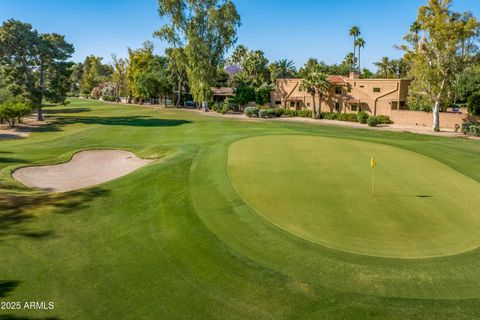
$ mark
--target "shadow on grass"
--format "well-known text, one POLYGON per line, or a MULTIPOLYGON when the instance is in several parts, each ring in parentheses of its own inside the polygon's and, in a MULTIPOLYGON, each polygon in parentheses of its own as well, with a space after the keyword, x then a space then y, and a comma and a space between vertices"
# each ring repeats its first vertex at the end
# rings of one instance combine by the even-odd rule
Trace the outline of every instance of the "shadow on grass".
POLYGON ((115 125, 127 126, 142 127, 171 127, 191 123, 191 121, 174 119, 163 119, 139 116, 123 117, 97 117, 99 116, 85 117, 80 116, 74 117, 64 117, 60 116, 55 119, 54 125, 63 125, 79 123, 86 124, 115 125))
POLYGON ((0 194, 0 241, 11 236, 20 236, 36 240, 47 238, 54 236, 54 232, 50 230, 40 230, 33 228, 30 223, 35 221, 37 218, 36 212, 41 209, 47 208, 58 214, 70 214, 84 208, 88 207, 88 203, 96 198, 108 195, 109 191, 101 188, 94 188, 89 190, 55 194, 39 193, 29 195, 5 192, 0 194))
POLYGON ((43 110, 44 114, 52 115, 59 114, 72 114, 88 112, 92 111, 92 109, 90 108, 70 108, 66 107, 68 108, 56 109, 47 109, 43 110))
POLYGON ((61 319, 56 317, 38 318, 28 317, 22 316, 4 315, 0 315, 0 320, 59 320, 61 319))
POLYGON ((29 161, 21 159, 14 158, 8 157, 0 157, 0 163, 28 163, 29 161))
POLYGON ((8 296, 10 292, 14 290, 19 284, 21 282, 17 281, 13 281, 9 280, 8 281, 2 280, 0 280, 0 298, 3 298, 8 296))
POLYGON ((4 140, 17 139, 23 139, 24 137, 18 135, 12 134, 0 134, 0 140, 4 140))

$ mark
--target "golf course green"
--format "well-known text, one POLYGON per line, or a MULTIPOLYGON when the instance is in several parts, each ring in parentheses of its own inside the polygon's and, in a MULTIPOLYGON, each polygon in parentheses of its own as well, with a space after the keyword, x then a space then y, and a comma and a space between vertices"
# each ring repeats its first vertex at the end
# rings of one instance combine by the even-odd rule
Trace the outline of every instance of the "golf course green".
POLYGON ((240 140, 230 147, 229 162, 230 177, 235 187, 251 206, 273 223, 296 235, 328 247, 356 253, 392 257, 429 257, 460 253, 480 247, 480 213, 480 184, 439 162, 420 154, 389 146, 352 140, 305 136, 293 136, 271 135, 240 140), (377 161, 374 195, 372 193, 372 170, 368 162, 374 154, 377 161))
POLYGON ((480 312, 480 142, 466 139, 277 121, 253 120, 245 121, 191 111, 104 103, 90 100, 72 100, 68 106, 49 106, 44 109, 50 124, 35 129, 27 138, 0 140, 0 302, 46 301, 54 303, 54 309, 28 310, 0 309, 0 319, 400 319, 477 319, 480 312), (18 167, 65 163, 82 150, 128 150, 141 158, 154 159, 151 163, 127 175, 92 187, 64 193, 53 193, 27 188, 11 176, 18 167), (376 157, 375 192, 371 193, 372 171, 369 160, 376 157))

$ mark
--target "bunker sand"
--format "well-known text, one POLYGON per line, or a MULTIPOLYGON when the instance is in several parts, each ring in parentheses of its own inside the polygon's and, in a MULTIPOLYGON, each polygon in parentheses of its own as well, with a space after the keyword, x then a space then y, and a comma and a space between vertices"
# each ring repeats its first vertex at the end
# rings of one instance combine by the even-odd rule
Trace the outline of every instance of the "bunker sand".
POLYGON ((14 171, 12 175, 16 180, 29 187, 52 192, 65 192, 93 186, 124 176, 152 162, 154 160, 143 159, 139 158, 134 154, 128 151, 118 150, 91 150, 80 152, 74 155, 70 161, 61 164, 42 166, 24 167, 14 171))

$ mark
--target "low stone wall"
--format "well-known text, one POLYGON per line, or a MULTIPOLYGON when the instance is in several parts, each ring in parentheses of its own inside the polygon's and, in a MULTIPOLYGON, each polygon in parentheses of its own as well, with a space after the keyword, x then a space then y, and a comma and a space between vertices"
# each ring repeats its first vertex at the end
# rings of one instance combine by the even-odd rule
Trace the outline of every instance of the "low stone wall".
MULTIPOLYGON (((433 113, 419 111, 397 110, 391 110, 390 118, 395 124, 415 125, 413 126, 431 127, 433 122, 433 113)), ((457 125, 461 126, 464 119, 468 117, 467 113, 455 112, 440 112, 440 127, 453 129, 457 125)))

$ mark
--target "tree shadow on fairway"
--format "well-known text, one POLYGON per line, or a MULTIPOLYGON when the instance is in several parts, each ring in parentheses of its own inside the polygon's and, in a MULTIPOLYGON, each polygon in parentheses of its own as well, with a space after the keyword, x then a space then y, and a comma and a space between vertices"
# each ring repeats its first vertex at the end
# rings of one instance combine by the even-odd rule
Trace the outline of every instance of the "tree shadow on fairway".
POLYGON ((0 320, 60 320, 60 318, 55 317, 39 318, 27 317, 23 316, 5 315, 0 315, 0 320))
POLYGON ((79 123, 86 124, 113 125, 112 126, 118 125, 123 126, 146 127, 171 127, 190 123, 192 122, 187 120, 171 119, 163 119, 148 117, 141 116, 119 117, 100 117, 96 116, 88 117, 79 116, 73 117, 65 117, 59 116, 53 124, 59 125, 63 125, 79 123))
POLYGON ((413 197, 418 198, 431 198, 434 196, 430 195, 426 195, 420 194, 422 195, 408 194, 400 194, 386 193, 382 193, 376 192, 372 195, 376 196, 395 197, 402 197, 409 198, 413 197))
POLYGON ((61 109, 46 109, 44 110, 44 114, 52 115, 59 114, 74 114, 88 112, 92 111, 92 109, 90 108, 63 108, 61 109))
POLYGON ((0 163, 28 163, 29 161, 21 159, 6 157, 0 157, 0 163))
POLYGON ((64 193, 42 193, 26 194, 10 191, 0 193, 0 241, 3 241, 12 236, 19 236, 37 240, 53 237, 55 235, 53 230, 42 230, 35 226, 34 222, 41 217, 37 212, 44 210, 56 214, 71 214, 87 207, 89 202, 96 198, 108 195, 110 191, 100 188, 95 188, 87 190, 64 193))
POLYGON ((19 281, 5 280, 0 280, 0 298, 2 298, 7 297, 9 293, 15 289, 19 284, 20 283, 19 281))

